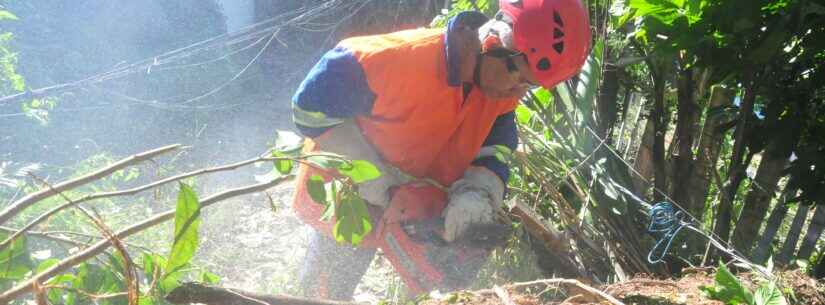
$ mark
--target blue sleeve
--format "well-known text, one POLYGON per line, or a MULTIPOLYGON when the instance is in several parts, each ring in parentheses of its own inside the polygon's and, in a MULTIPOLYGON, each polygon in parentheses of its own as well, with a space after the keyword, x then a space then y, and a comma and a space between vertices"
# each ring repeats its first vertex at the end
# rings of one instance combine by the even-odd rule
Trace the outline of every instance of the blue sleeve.
POLYGON ((509 179, 510 171, 509 165, 500 158, 509 159, 512 152, 516 150, 518 143, 518 137, 515 119, 515 114, 511 111, 497 117, 489 134, 485 140, 477 158, 472 163, 473 165, 486 167, 497 175, 506 185, 509 179))
POLYGON ((451 35, 458 27, 469 27, 475 31, 489 20, 484 14, 476 11, 465 11, 460 13, 448 20, 447 29, 445 33, 446 47, 446 60, 448 68, 448 84, 451 86, 461 86, 459 59, 458 48, 452 46, 456 44, 454 35, 451 35))
POLYGON ((336 47, 326 53, 310 71, 299 87, 292 99, 293 120, 297 128, 304 136, 317 137, 328 129, 341 123, 347 118, 370 113, 376 96, 369 88, 364 70, 351 51, 343 47, 336 47))

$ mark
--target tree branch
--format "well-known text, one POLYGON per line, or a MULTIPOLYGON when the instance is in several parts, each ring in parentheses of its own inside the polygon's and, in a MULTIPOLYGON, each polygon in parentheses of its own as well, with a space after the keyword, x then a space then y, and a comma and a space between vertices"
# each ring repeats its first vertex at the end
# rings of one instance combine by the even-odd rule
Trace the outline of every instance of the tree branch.
POLYGON ((169 183, 186 179, 190 177, 216 172, 232 170, 254 163, 268 161, 284 159, 285 158, 272 158, 260 156, 256 158, 225 165, 214 167, 201 169, 174 176, 133 188, 124 190, 91 194, 63 204, 53 208, 45 213, 39 216, 0 243, 0 250, 6 248, 15 238, 48 219, 55 214, 65 209, 87 201, 113 197, 133 195, 144 191, 162 186, 169 183))
POLYGON ((157 156, 180 148, 180 143, 167 146, 133 155, 104 168, 80 177, 59 183, 52 188, 46 188, 28 195, 16 201, 0 212, 0 224, 4 224, 24 209, 36 203, 59 193, 63 191, 72 189, 107 176, 114 172, 137 163, 139 163, 157 156))
MULTIPOLYGON (((14 287, 0 294, 0 304, 6 304, 12 300, 24 294, 32 291, 34 283, 38 283, 64 272, 70 268, 87 260, 101 253, 111 245, 110 240, 101 240, 93 245, 62 260, 51 267, 35 275, 29 279, 20 283, 14 287)), ((289 180, 294 177, 291 175, 287 175, 262 183, 232 189, 204 198, 201 202, 201 208, 205 207, 224 200, 242 195, 258 192, 268 189, 289 180)), ((114 237, 119 239, 123 239, 134 234, 174 218, 175 210, 169 210, 169 211, 158 214, 148 219, 117 232, 114 237)))
POLYGON ((233 289, 227 288, 208 286, 197 283, 186 283, 176 288, 165 297, 167 301, 173 304, 181 304, 200 303, 210 305, 294 305, 355 305, 358 303, 304 298, 282 295, 266 295, 233 289))

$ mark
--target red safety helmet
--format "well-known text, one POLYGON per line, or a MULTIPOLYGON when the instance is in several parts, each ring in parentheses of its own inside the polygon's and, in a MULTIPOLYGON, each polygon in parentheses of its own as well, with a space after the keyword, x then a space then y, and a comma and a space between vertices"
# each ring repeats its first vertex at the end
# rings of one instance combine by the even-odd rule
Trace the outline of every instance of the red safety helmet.
POLYGON ((505 15, 500 17, 506 22, 511 23, 513 31, 512 36, 515 49, 525 54, 529 64, 535 76, 542 86, 550 88, 576 74, 582 66, 587 57, 589 51, 591 38, 588 14, 580 0, 499 0, 500 12, 505 15))

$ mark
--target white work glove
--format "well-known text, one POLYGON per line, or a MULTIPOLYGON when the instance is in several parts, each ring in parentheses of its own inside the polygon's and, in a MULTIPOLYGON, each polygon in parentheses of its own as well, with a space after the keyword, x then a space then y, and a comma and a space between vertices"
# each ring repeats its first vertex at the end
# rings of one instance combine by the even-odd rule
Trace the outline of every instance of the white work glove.
POLYGON ((502 211, 504 185, 500 178, 488 169, 481 167, 472 167, 465 171, 463 178, 453 183, 449 191, 449 201, 442 215, 445 220, 445 228, 444 239, 449 242, 453 242, 464 234, 466 230, 474 225, 494 223, 497 219, 496 214, 502 211))
POLYGON ((381 176, 375 179, 364 182, 358 185, 359 195, 369 203, 384 208, 388 207, 391 201, 390 188, 399 185, 407 183, 409 180, 406 175, 396 168, 385 164, 382 162, 369 161, 377 166, 381 173, 381 176))
POLYGON ((370 204, 386 208, 390 202, 390 188, 405 183, 409 180, 405 174, 391 165, 385 163, 378 153, 365 138, 356 123, 352 120, 348 120, 343 123, 332 128, 319 137, 313 140, 319 145, 321 150, 339 154, 351 160, 365 160, 371 163, 377 167, 381 173, 378 178, 364 182, 358 185, 359 195, 370 204))

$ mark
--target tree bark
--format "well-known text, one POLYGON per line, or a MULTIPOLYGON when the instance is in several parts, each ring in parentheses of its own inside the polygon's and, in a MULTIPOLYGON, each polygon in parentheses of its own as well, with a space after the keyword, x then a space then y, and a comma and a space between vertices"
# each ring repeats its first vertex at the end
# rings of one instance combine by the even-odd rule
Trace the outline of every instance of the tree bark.
POLYGON ((816 206, 815 212, 808 227, 808 229, 799 250, 797 254, 797 259, 809 259, 812 254, 825 226, 825 208, 822 202, 816 206))
POLYGON ((757 171, 756 175, 744 202, 744 205, 735 227, 732 238, 735 249, 748 256, 756 238, 764 218, 775 194, 778 183, 783 174, 783 170, 788 162, 789 151, 786 153, 777 153, 776 149, 782 149, 775 146, 780 142, 773 142, 771 149, 764 154, 757 171))
MULTIPOLYGON (((720 199, 716 217, 717 221, 713 232, 724 242, 729 241, 732 215, 733 202, 735 198, 746 169, 748 162, 743 161, 750 161, 746 157, 746 148, 745 144, 748 139, 748 135, 746 132, 750 127, 749 121, 753 115, 753 108, 756 92, 752 81, 745 81, 746 89, 745 96, 743 100, 734 136, 734 145, 729 165, 728 178, 723 190, 720 190, 720 199)), ((752 78, 749 75, 746 79, 752 78)))
MULTIPOLYGON (((607 140, 612 133, 609 132, 613 127, 617 120, 618 111, 617 106, 619 91, 619 81, 617 69, 615 65, 605 62, 602 80, 602 85, 598 95, 597 107, 599 120, 598 127, 599 136, 607 140)), ((610 58, 611 48, 605 44, 604 54, 604 58, 610 58)))
POLYGON ((800 234, 808 213, 809 206, 800 203, 790 228, 784 244, 779 254, 775 260, 778 264, 787 265, 793 257, 800 234))
POLYGON ((283 295, 270 295, 260 294, 234 289, 208 286, 196 283, 185 283, 176 288, 166 296, 166 300, 173 304, 183 304, 198 303, 210 305, 318 305, 353 305, 359 303, 316 299, 303 298, 283 295))
POLYGON ((653 147, 655 128, 652 120, 647 120, 645 126, 638 126, 635 128, 642 128, 642 138, 640 142, 639 148, 634 159, 634 168, 640 173, 641 177, 634 176, 633 179, 634 185, 637 190, 642 190, 646 191, 650 188, 646 181, 653 181, 654 177, 653 160, 653 147))
POLYGON ((776 192, 778 182, 784 174, 783 172, 789 161, 791 154, 795 148, 799 139, 801 130, 798 116, 792 114, 796 113, 793 103, 786 103, 781 100, 775 100, 770 103, 765 120, 765 129, 777 130, 767 137, 765 149, 754 180, 750 185, 750 189, 746 196, 742 210, 733 234, 733 241, 735 248, 744 254, 748 255, 758 235, 752 234, 754 230, 758 232, 776 192), (787 115, 782 114, 789 111, 787 115))
MULTIPOLYGON (((812 276, 817 279, 821 279, 825 278, 825 255, 821 254, 819 260, 817 264, 813 270, 812 276)), ((825 254, 825 252, 822 253, 825 254)))
MULTIPOLYGON (((654 130, 654 139, 653 143, 652 156, 654 171, 654 184, 655 188, 662 192, 667 191, 667 180, 665 156, 665 135, 667 131, 667 121, 664 105, 664 81, 661 77, 654 81, 654 109, 652 117, 654 130)), ((664 200, 664 195, 659 192, 654 191, 653 197, 656 202, 664 200)))
POLYGON ((767 260, 770 252, 772 243, 789 209, 787 199, 793 198, 797 190, 796 188, 790 187, 791 188, 786 187, 780 200, 776 205, 769 217, 764 231, 761 235, 761 238, 756 248, 753 253, 752 257, 755 262, 762 264, 767 260))
POLYGON ((721 86, 714 86, 711 90, 711 94, 706 113, 707 113, 699 142, 696 162, 695 162, 693 174, 689 178, 687 185, 690 190, 690 206, 700 206, 704 207, 705 202, 708 195, 713 177, 713 173, 716 169, 722 142, 725 134, 718 129, 722 122, 720 116, 714 115, 715 111, 732 104, 734 95, 733 91, 721 86))
POLYGON ((697 115, 699 107, 695 102, 694 97, 695 85, 693 79, 693 69, 687 69, 679 73, 678 88, 678 119, 676 129, 676 145, 678 145, 678 155, 674 156, 674 169, 672 172, 671 183, 672 189, 671 191, 672 197, 677 203, 682 204, 685 209, 700 220, 704 209, 704 200, 700 203, 690 200, 694 190, 687 187, 694 170, 694 156, 693 152, 694 134, 695 126, 697 125, 699 116, 697 115))

